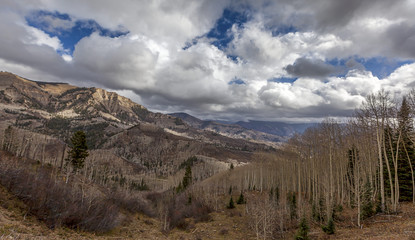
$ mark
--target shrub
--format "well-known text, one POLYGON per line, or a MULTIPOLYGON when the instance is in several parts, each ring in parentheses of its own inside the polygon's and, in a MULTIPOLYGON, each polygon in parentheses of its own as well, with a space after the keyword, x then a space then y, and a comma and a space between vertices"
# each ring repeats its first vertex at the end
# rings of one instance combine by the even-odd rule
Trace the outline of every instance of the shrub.
POLYGON ((171 228, 177 227, 178 225, 182 225, 185 221, 186 218, 193 218, 195 222, 202 222, 209 221, 211 218, 209 214, 212 211, 209 207, 196 198, 192 198, 192 200, 190 204, 185 200, 189 198, 184 193, 175 196, 169 207, 169 212, 170 224, 171 228))
POLYGON ((34 171, 26 163, 14 161, 6 162, 3 157, 0 161, 0 184, 6 187, 12 193, 26 204, 29 208, 29 213, 37 217, 39 220, 44 221, 49 228, 53 228, 63 226, 70 228, 96 232, 106 232, 117 226, 120 222, 119 207, 99 192, 92 189, 82 192, 78 186, 70 184, 65 184, 65 182, 54 177, 53 169, 49 167, 37 166, 34 171))

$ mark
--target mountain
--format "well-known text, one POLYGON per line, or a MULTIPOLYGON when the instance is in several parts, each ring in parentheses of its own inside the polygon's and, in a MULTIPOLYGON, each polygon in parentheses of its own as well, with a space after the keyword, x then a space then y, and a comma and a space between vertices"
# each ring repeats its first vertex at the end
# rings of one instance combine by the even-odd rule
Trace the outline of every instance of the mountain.
MULTIPOLYGON (((184 161, 192 156, 198 156, 198 162, 195 167, 196 172, 198 164, 205 169, 209 168, 214 169, 208 174, 201 175, 198 179, 206 178, 220 170, 228 169, 230 162, 250 162, 255 151, 273 151, 272 147, 252 141, 248 141, 233 132, 242 130, 249 133, 254 131, 244 129, 237 125, 233 126, 236 130, 227 130, 229 134, 221 134, 211 131, 201 130, 173 116, 153 112, 123 96, 98 88, 82 88, 63 83, 53 83, 32 81, 7 72, 0 72, 0 140, 4 149, 18 156, 34 159, 62 168, 67 154, 66 150, 71 136, 75 131, 82 130, 86 132, 88 146, 92 150, 87 165, 94 166, 95 170, 111 179, 125 178, 127 182, 138 181, 136 176, 144 177, 154 187, 159 186, 168 187, 161 178, 165 179, 180 174, 181 167, 184 161)), ((211 123, 205 126, 210 129, 218 128, 229 129, 229 127, 211 123)))
POLYGON ((259 131, 235 124, 220 123, 215 121, 205 121, 197 118, 186 113, 173 113, 169 115, 179 118, 192 127, 200 129, 214 132, 219 134, 233 138, 243 139, 256 142, 269 143, 276 143, 280 142, 284 140, 280 135, 274 134, 269 134, 265 132, 259 131))
POLYGON ((266 121, 247 121, 249 122, 240 121, 235 123, 229 122, 221 122, 213 120, 202 120, 190 115, 186 113, 171 113, 170 115, 182 119, 186 123, 196 128, 212 131, 226 136, 261 142, 280 142, 284 141, 295 134, 304 132, 307 128, 316 125, 313 123, 290 123, 266 121))
POLYGON ((241 121, 234 123, 245 128, 274 135, 285 137, 289 137, 296 133, 303 133, 307 128, 317 125, 314 123, 286 123, 282 122, 262 121, 254 121, 252 120, 247 122, 241 121))

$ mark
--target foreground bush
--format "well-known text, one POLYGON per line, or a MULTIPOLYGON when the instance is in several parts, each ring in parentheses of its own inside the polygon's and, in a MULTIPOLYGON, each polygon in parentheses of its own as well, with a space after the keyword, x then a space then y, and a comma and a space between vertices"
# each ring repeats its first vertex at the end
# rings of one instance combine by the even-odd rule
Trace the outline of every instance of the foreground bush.
POLYGON ((119 207, 97 190, 91 189, 85 190, 84 186, 73 184, 67 184, 61 179, 56 178, 57 175, 53 173, 52 168, 22 162, 10 157, 6 159, 3 153, 0 160, 0 183, 27 205, 29 213, 35 216, 40 220, 45 222, 49 228, 54 228, 64 226, 75 229, 98 232, 104 232, 112 229, 120 223, 119 207))
POLYGON ((162 223, 162 231, 167 232, 176 227, 181 229, 185 229, 189 228, 189 222, 185 220, 191 218, 196 222, 205 222, 211 220, 210 214, 213 210, 197 197, 192 197, 190 202, 189 200, 189 196, 187 192, 183 192, 179 194, 174 194, 168 191, 161 193, 152 193, 147 195, 148 200, 154 204, 154 208, 158 210, 158 216, 162 223))

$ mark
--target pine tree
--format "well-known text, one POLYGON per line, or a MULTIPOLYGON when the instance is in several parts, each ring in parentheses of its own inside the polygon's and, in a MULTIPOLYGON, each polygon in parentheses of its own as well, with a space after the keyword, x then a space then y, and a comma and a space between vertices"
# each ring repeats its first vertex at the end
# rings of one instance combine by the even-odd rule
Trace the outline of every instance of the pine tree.
POLYGON ((235 205, 232 197, 231 197, 228 205, 227 206, 228 209, 232 209, 235 208, 235 205))
POLYGON ((375 214, 373 202, 371 198, 372 192, 372 191, 369 180, 367 180, 365 185, 364 187, 364 191, 362 199, 361 214, 361 218, 364 219, 365 219, 374 215, 375 214))
POLYGON ((68 157, 67 161, 72 165, 74 173, 78 171, 76 170, 82 169, 84 166, 85 159, 89 156, 88 149, 88 147, 86 143, 86 136, 84 132, 82 131, 78 131, 74 133, 70 140, 71 142, 71 148, 68 152, 68 157))
POLYGON ((245 204, 245 201, 243 193, 241 191, 241 193, 237 201, 237 204, 245 204))
POLYGON ((192 180, 192 172, 191 167, 189 164, 186 168, 184 178, 183 176, 182 185, 183 189, 185 189, 191 184, 192 180))
POLYGON ((183 191, 189 186, 191 185, 192 181, 192 172, 190 164, 189 163, 186 167, 185 174, 182 180, 176 188, 176 193, 179 193, 183 191))
POLYGON ((331 235, 335 233, 335 227, 333 219, 334 218, 330 218, 326 226, 322 226, 322 230, 329 235, 331 235))
POLYGON ((305 240, 309 239, 308 236, 309 227, 308 225, 305 217, 304 216, 301 220, 299 227, 299 229, 295 237, 296 240, 305 240))
POLYGON ((409 105, 405 97, 404 97, 397 115, 398 121, 398 129, 401 133, 401 138, 398 161, 398 172, 400 201, 411 201, 413 197, 413 189, 412 180, 411 163, 413 165, 414 152, 414 147, 412 142, 410 138, 413 132, 413 121, 411 115, 411 110, 409 105))
POLYGON ((290 212, 290 218, 293 219, 297 218, 297 209, 296 194, 294 192, 290 192, 289 194, 288 192, 288 200, 290 212))
POLYGON ((376 203, 375 210, 376 213, 380 213, 382 212, 381 205, 381 196, 379 192, 377 195, 377 199, 376 203))

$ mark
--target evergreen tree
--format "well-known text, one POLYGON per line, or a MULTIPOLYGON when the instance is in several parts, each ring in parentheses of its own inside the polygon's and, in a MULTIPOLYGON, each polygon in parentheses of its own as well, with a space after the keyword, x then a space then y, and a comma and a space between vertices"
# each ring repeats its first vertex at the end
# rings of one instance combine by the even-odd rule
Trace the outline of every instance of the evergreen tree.
POLYGON ((362 219, 365 219, 374 215, 375 214, 373 202, 371 198, 372 192, 372 191, 369 180, 367 180, 365 185, 364 188, 364 192, 362 197, 361 216, 362 219))
POLYGON ((297 209, 296 194, 293 192, 289 192, 287 198, 288 196, 288 200, 290 212, 290 218, 293 219, 297 218, 297 209))
POLYGON ((183 191, 189 186, 191 185, 192 181, 192 172, 190 164, 186 165, 185 174, 182 180, 176 188, 176 192, 179 193, 183 191))
POLYGON ((227 206, 228 209, 232 209, 235 208, 235 205, 232 197, 231 197, 228 205, 227 206))
POLYGON ((237 201, 237 204, 245 204, 245 201, 243 193, 241 191, 241 193, 237 201))
MULTIPOLYGON (((385 148, 389 161, 389 165, 393 167, 392 156, 392 152, 396 155, 398 140, 400 134, 400 139, 398 151, 398 157, 397 161, 398 165, 399 197, 399 201, 412 201, 413 191, 412 178, 411 165, 414 166, 414 157, 415 149, 410 137, 413 133, 413 121, 411 115, 411 110, 406 98, 403 98, 401 106, 397 114, 398 126, 397 132, 395 131, 389 126, 386 127, 385 132, 386 141, 391 140, 393 150, 388 143, 385 148)), ((389 177, 387 173, 386 166, 384 166, 384 175, 388 177, 385 178, 385 193, 390 193, 391 190, 389 177)), ((392 178, 392 184, 395 184, 395 172, 391 170, 392 178)))
POLYGON ((330 235, 335 233, 335 227, 334 223, 333 218, 330 218, 326 226, 322 226, 322 230, 326 233, 330 235))
POLYGON ((401 133, 401 139, 399 151, 398 164, 398 177, 399 185, 400 201, 411 201, 413 196, 413 192, 412 177, 411 169, 409 161, 411 161, 413 167, 414 149, 413 142, 409 139, 413 132, 413 121, 411 115, 411 110, 409 105, 405 97, 404 97, 400 108, 397 115, 398 121, 398 129, 401 133))
POLYGON ((299 227, 299 229, 295 237, 296 240, 305 240, 309 239, 308 236, 309 227, 308 225, 305 217, 304 216, 301 220, 299 227))
POLYGON ((381 197, 380 192, 378 192, 377 197, 376 205, 375 207, 375 211, 376 213, 380 213, 382 212, 381 205, 381 197))
POLYGON ((192 172, 191 167, 189 164, 186 168, 184 178, 183 176, 182 185, 183 189, 185 189, 191 184, 192 180, 192 172))
POLYGON ((279 188, 277 185, 275 188, 275 194, 274 192, 275 197, 276 198, 274 198, 276 203, 278 204, 280 199, 280 193, 279 188))
MULTIPOLYGON (((387 143, 385 148, 390 166, 393 166, 392 158, 392 154, 396 155, 398 140, 400 134, 400 139, 398 151, 398 158, 397 160, 398 166, 399 196, 399 201, 411 201, 413 196, 413 187, 412 182, 411 163, 414 167, 414 161, 413 163, 415 149, 410 137, 413 132, 413 123, 411 115, 411 110, 406 98, 403 98, 400 109, 397 114, 398 128, 395 132, 389 125, 385 129, 385 136, 387 143), (389 139, 392 143, 392 150, 389 143, 389 139)), ((391 191, 390 180, 387 172, 385 160, 384 163, 384 175, 387 176, 384 180, 385 186, 385 193, 390 193, 391 191)), ((392 184, 395 184, 395 172, 391 170, 392 180, 392 184)))
POLYGON ((71 148, 68 152, 68 157, 67 161, 72 165, 74 173, 78 170, 83 168, 85 159, 89 156, 88 149, 88 147, 86 143, 86 136, 84 132, 82 131, 76 131, 70 140, 71 142, 71 148))

